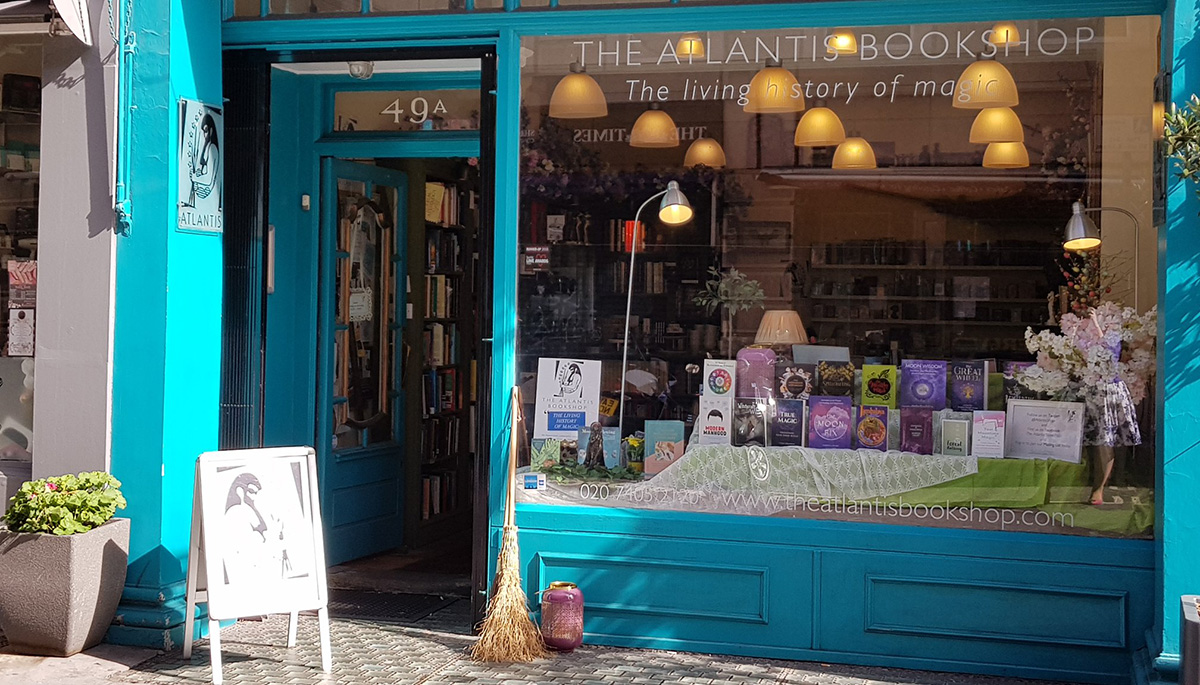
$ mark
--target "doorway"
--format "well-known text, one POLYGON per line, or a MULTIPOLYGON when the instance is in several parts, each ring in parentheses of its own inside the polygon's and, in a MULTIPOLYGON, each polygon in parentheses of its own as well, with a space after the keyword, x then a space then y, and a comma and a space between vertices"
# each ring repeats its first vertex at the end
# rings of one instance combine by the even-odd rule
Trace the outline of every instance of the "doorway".
POLYGON ((230 185, 242 198, 236 204, 249 225, 226 249, 247 256, 241 263, 261 263, 260 291, 240 279, 236 293, 225 287, 230 306, 246 299, 245 314, 226 318, 227 338, 252 341, 249 354, 228 355, 229 378, 247 378, 238 396, 240 422, 258 411, 258 444, 271 445, 312 444, 318 451, 319 482, 331 587, 470 597, 474 614, 481 615, 486 572, 488 440, 491 319, 494 53, 490 47, 452 52, 310 53, 227 55, 225 74, 231 124, 241 126, 237 111, 246 112, 244 140, 263 163, 231 166, 230 185), (348 63, 373 65, 369 79, 351 77, 348 63))

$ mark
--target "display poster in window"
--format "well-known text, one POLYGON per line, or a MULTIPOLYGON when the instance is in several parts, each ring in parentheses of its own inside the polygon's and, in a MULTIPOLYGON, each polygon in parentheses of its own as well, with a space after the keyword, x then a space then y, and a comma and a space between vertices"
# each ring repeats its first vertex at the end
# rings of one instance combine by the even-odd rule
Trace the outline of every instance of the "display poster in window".
POLYGON ((37 260, 8 260, 7 265, 9 288, 8 309, 32 308, 36 306, 37 266, 37 260))
POLYGON ((178 182, 178 205, 177 228, 182 231, 205 233, 221 233, 223 229, 223 114, 221 109, 193 100, 181 99, 179 104, 180 114, 180 145, 177 170, 178 182))
POLYGON ((1027 399, 1010 399, 1007 406, 1008 442, 1006 453, 1009 457, 1044 459, 1053 459, 1073 463, 1080 463, 1084 423, 1085 407, 1084 403, 1031 400, 1027 399))
POLYGON ((8 343, 7 350, 8 356, 15 357, 34 357, 34 342, 35 338, 34 309, 9 309, 8 343))
POLYGON ((576 439, 579 430, 598 420, 599 413, 601 372, 601 361, 554 358, 540 358, 539 362, 536 394, 534 438, 576 439))

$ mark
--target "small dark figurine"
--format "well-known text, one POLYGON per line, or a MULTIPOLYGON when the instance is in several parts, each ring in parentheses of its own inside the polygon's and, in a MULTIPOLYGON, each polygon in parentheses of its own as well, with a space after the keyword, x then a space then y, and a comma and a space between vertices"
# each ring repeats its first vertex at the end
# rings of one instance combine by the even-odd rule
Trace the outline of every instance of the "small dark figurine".
POLYGON ((578 440, 562 440, 560 444, 560 464, 564 466, 569 466, 573 467, 578 465, 578 440))
POLYGON ((605 466, 602 425, 598 422, 593 422, 590 427, 590 436, 587 445, 585 455, 585 466, 589 469, 602 470, 606 468, 605 466))

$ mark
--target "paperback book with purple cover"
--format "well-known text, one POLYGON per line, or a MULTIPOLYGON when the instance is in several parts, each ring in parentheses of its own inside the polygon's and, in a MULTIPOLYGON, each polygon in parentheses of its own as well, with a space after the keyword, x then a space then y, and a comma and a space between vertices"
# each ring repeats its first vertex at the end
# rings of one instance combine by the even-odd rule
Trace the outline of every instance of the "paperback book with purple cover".
POLYGON ((852 407, 851 398, 846 396, 810 396, 809 403, 808 447, 813 448, 834 448, 851 449, 853 432, 851 411, 852 407))
POLYGON ((986 361, 967 361, 965 362, 951 362, 950 367, 950 394, 949 401, 952 411, 978 411, 987 409, 987 385, 988 375, 986 361))
POLYGON ((933 454, 933 409, 929 407, 921 407, 905 407, 900 409, 901 415, 901 451, 919 454, 933 454))
POLYGON ((943 361, 925 360, 902 360, 900 374, 901 393, 900 398, 902 407, 929 407, 935 410, 945 409, 946 403, 947 363, 943 361))

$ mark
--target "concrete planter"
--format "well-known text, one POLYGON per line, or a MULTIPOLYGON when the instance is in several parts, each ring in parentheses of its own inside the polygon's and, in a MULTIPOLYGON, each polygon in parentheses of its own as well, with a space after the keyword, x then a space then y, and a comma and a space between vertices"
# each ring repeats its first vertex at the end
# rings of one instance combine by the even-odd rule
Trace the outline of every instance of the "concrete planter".
POLYGON ((67 657, 98 644, 103 638, 114 617, 125 582, 128 559, 130 520, 117 518, 87 533, 64 536, 11 532, 0 527, 0 627, 14 651, 26 654, 67 657))

